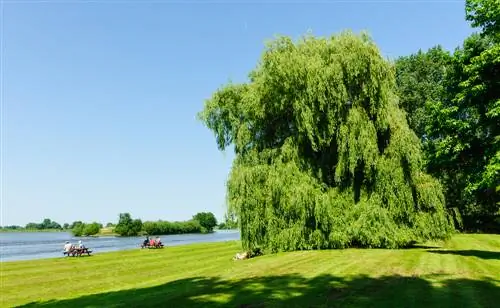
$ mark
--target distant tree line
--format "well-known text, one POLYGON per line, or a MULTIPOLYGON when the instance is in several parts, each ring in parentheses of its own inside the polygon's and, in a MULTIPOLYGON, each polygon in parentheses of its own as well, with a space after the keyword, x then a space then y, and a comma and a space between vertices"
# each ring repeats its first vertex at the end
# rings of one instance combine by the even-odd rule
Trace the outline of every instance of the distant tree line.
POLYGON ((88 223, 84 223, 79 221, 74 223, 73 224, 71 230, 73 235, 76 236, 90 236, 98 234, 103 226, 102 224, 96 222, 88 223))
POLYGON ((58 223, 48 218, 46 218, 40 223, 30 222, 24 226, 16 225, 1 226, 0 229, 3 230, 63 230, 63 227, 58 223))
MULTIPOLYGON (((106 224, 106 228, 110 228, 114 233, 123 236, 135 236, 140 234, 157 235, 182 234, 193 233, 211 233, 218 224, 215 215, 210 212, 200 212, 193 216, 192 219, 185 221, 177 221, 173 222, 160 220, 156 221, 146 221, 144 222, 140 219, 133 219, 129 213, 120 213, 118 221, 116 224, 109 222, 106 224)), ((104 226, 100 223, 96 222, 87 223, 80 221, 75 221, 70 224, 65 222, 62 227, 59 223, 47 218, 41 223, 29 223, 24 227, 13 225, 0 228, 2 230, 48 230, 52 229, 57 230, 69 230, 73 235, 78 237, 83 236, 90 236, 98 234, 104 226)))
POLYGON ((133 219, 129 213, 120 213, 118 222, 114 228, 115 233, 122 236, 134 236, 139 234, 156 235, 182 234, 193 233, 207 233, 212 232, 217 225, 217 220, 214 214, 210 212, 201 212, 194 215, 192 219, 186 221, 174 222, 160 220, 156 221, 148 221, 142 222, 142 219, 133 219))

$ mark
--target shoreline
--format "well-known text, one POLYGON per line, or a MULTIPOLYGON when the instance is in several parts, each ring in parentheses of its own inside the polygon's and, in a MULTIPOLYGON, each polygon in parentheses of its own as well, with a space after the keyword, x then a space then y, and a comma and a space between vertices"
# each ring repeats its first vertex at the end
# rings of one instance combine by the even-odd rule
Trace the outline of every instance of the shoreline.
MULTIPOLYGON (((65 241, 77 242, 81 239, 89 249, 93 250, 93 254, 99 254, 111 252, 133 250, 139 248, 145 237, 141 236, 122 237, 111 234, 90 236, 86 237, 75 237, 68 233, 29 233, 4 234, 0 237, 5 240, 6 248, 2 252, 0 259, 1 264, 19 261, 22 262, 58 258, 62 256, 62 246, 65 241), (29 243, 33 242, 36 245, 30 253, 26 253, 18 242, 29 243), (38 237, 43 242, 39 242, 38 237)), ((235 231, 217 231, 207 234, 199 234, 195 233, 189 234, 159 235, 163 243, 166 247, 184 246, 199 243, 212 243, 237 240, 241 240, 239 233, 236 229, 235 231)))
MULTIPOLYGON (((0 258, 0 263, 3 267, 6 264, 12 264, 17 263, 21 264, 41 262, 48 262, 60 259, 66 259, 70 260, 75 259, 85 259, 89 258, 92 259, 93 257, 100 256, 108 257, 113 254, 120 255, 133 253, 136 251, 148 251, 151 249, 143 249, 139 246, 135 248, 129 248, 98 252, 93 251, 91 256, 75 257, 68 257, 63 255, 61 250, 61 256, 48 257, 32 259, 10 260, 2 261, 0 258)), ((223 240, 225 241, 202 242, 191 243, 172 245, 165 245, 160 251, 167 249, 170 249, 178 247, 181 248, 196 249, 200 247, 214 245, 223 245, 221 244, 232 245, 241 244, 241 240, 223 240)), ((88 250, 93 250, 90 246, 88 250)), ((156 249, 152 249, 150 250, 156 251, 156 249)))

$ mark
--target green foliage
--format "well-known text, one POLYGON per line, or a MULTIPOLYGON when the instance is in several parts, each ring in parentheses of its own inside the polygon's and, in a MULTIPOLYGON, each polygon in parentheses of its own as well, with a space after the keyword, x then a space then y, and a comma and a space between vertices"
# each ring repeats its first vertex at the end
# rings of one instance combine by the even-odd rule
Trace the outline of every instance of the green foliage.
POLYGON ((98 234, 102 226, 102 224, 96 222, 92 222, 94 223, 86 224, 83 231, 84 234, 89 236, 93 235, 98 234))
POLYGON ((76 222, 72 230, 73 235, 78 237, 81 236, 91 236, 99 233, 100 230, 102 225, 101 224, 96 222, 90 223, 88 223, 76 222))
POLYGON ((480 230, 490 232, 500 232, 499 213, 499 195, 495 188, 500 184, 500 90, 500 38, 497 34, 500 17, 499 3, 494 1, 467 1, 467 19, 472 21, 473 26, 482 28, 483 32, 472 35, 465 40, 462 47, 455 51, 446 77, 447 93, 441 100, 427 103, 430 121, 427 130, 430 141, 427 150, 429 171, 439 177, 446 188, 446 195, 448 206, 458 208, 463 219, 464 230, 473 231, 480 230))
POLYGON ((164 235, 177 234, 198 233, 202 233, 202 227, 198 220, 194 220, 179 222, 173 222, 163 221, 159 221, 147 221, 143 223, 142 229, 146 234, 151 235, 164 235))
POLYGON ((237 229, 238 227, 238 221, 235 214, 228 211, 224 216, 224 221, 219 224, 218 228, 222 230, 226 230, 237 229))
POLYGON ((200 212, 193 216, 193 220, 194 220, 198 221, 201 226, 202 226, 204 230, 202 231, 207 232, 212 232, 215 226, 217 226, 217 222, 216 218, 214 214, 210 212, 200 212))
POLYGON ((71 230, 73 235, 77 237, 83 236, 84 234, 85 223, 80 222, 78 223, 73 224, 73 228, 71 230))
POLYGON ((24 228, 18 225, 9 225, 7 226, 2 226, 1 225, 0 230, 7 231, 20 230, 24 229, 24 228))
POLYGON ((25 229, 32 230, 61 230, 63 229, 60 224, 48 218, 46 218, 41 222, 43 223, 28 223, 25 227, 25 229))
POLYGON ((497 0, 466 0, 466 20, 471 21, 472 27, 480 27, 485 35, 491 36, 498 40, 500 39, 500 2, 497 0))
POLYGON ((326 248, 361 247, 401 247, 416 241, 447 238, 454 229, 444 207, 444 198, 440 184, 422 171, 423 163, 420 140, 408 126, 404 112, 398 107, 393 66, 382 58, 377 47, 366 34, 354 35, 349 31, 327 38, 305 37, 297 43, 286 37, 281 37, 270 43, 257 68, 250 73, 250 82, 239 85, 229 84, 215 92, 199 116, 208 128, 214 132, 219 149, 224 150, 230 143, 234 145, 236 156, 228 182, 228 207, 238 215, 243 246, 247 249, 262 247, 271 251, 326 248))
POLYGON ((128 213, 120 213, 119 216, 119 221, 114 230, 114 232, 122 236, 133 236, 138 235, 142 228, 142 221, 139 219, 132 219, 130 214, 128 213))
POLYGON ((406 111, 408 123, 410 127, 425 144, 426 139, 426 127, 431 120, 431 116, 426 108, 426 102, 432 102, 442 100, 446 93, 445 77, 451 61, 452 56, 440 46, 436 46, 425 52, 420 50, 415 54, 398 58, 395 63, 397 85, 399 100, 399 106, 406 111))
POLYGON ((78 225, 84 223, 81 221, 74 221, 70 226, 70 227, 68 228, 73 229, 78 225))

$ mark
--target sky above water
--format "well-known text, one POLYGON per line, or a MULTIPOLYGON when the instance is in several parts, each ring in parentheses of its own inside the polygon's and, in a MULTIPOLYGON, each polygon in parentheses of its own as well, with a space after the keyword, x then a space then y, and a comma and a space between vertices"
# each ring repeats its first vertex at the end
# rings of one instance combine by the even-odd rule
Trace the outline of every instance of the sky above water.
POLYGON ((213 92, 229 81, 244 82, 263 51, 265 41, 279 34, 297 38, 308 31, 323 37, 349 28, 355 31, 368 30, 384 54, 389 57, 405 55, 440 44, 446 49, 453 50, 473 31, 465 20, 464 1, 267 1, 108 1, 23 1, 3 0, 2 23, 2 203, 0 225, 24 224, 50 218, 60 223, 82 221, 116 222, 121 211, 144 220, 184 220, 201 211, 211 211, 221 220, 225 209, 225 185, 234 154, 218 152, 213 134, 194 117, 213 92))

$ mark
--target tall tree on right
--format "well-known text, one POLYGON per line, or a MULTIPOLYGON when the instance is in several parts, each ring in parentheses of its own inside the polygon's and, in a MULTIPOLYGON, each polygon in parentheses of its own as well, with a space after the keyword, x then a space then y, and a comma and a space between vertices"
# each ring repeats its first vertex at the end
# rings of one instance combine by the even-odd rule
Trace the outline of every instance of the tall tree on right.
POLYGON ((467 0, 466 5, 466 19, 471 22, 472 26, 480 28, 480 32, 472 35, 465 40, 462 47, 456 49, 451 58, 437 49, 431 49, 423 56, 421 52, 411 57, 402 58, 396 62, 396 69, 399 73, 398 84, 402 107, 407 111, 410 123, 423 142, 428 171, 439 178, 444 185, 447 206, 460 214, 455 216, 465 230, 496 232, 500 232, 499 211, 499 193, 497 189, 500 183, 500 4, 497 0, 467 0), (419 70, 418 65, 422 66, 429 59, 433 59, 429 67, 419 70), (426 91, 433 87, 435 91, 426 91))

